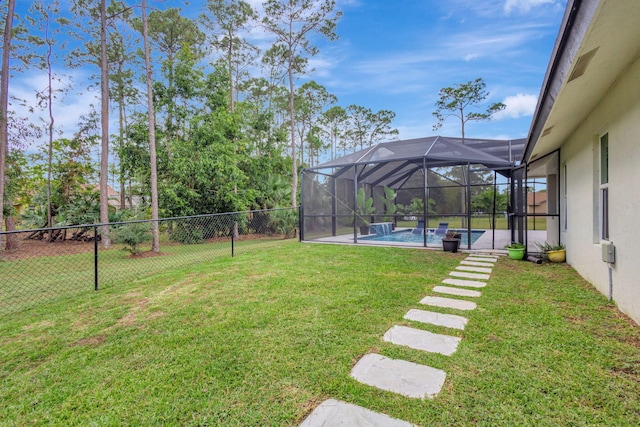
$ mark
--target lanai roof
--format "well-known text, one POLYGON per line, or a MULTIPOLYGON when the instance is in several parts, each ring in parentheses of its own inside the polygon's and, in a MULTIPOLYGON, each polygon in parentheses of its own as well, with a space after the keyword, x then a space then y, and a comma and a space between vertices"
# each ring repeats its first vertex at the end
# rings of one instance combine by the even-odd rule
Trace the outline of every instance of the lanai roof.
POLYGON ((345 174, 355 166, 365 166, 358 171, 358 182, 374 185, 386 185, 392 188, 397 188, 407 181, 413 173, 422 169, 424 164, 429 168, 471 164, 484 166, 491 169, 508 170, 521 158, 526 140, 522 139, 510 140, 466 139, 437 136, 381 143, 309 169, 320 172, 321 170, 330 169, 328 175, 350 179, 354 174, 345 174))

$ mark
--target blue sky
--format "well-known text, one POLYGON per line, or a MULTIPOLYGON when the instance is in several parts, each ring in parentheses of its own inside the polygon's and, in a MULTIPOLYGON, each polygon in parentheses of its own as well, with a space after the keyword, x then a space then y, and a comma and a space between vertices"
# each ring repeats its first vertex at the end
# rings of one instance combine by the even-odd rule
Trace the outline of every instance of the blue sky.
MULTIPOLYGON (((397 113, 393 126, 399 129, 399 139, 409 139, 437 134, 455 136, 460 134, 459 124, 452 118, 437 132, 432 131, 434 106, 440 88, 482 77, 490 94, 489 102, 504 102, 508 107, 491 122, 470 124, 466 131, 468 137, 495 138, 515 138, 526 137, 541 85, 564 11, 566 0, 336 0, 343 15, 337 26, 338 40, 330 43, 320 38, 313 40, 321 51, 311 62, 316 71, 307 78, 317 81, 338 97, 340 105, 358 104, 375 110, 388 109, 397 113)), ((67 135, 74 131, 78 115, 88 111, 88 104, 100 105, 93 92, 80 94, 69 94, 59 108, 57 122, 67 135)), ((11 94, 24 98, 33 98, 33 93, 46 87, 46 75, 31 70, 15 76, 11 83, 11 94)), ((203 0, 148 2, 157 7, 182 7, 184 15, 195 18, 200 14, 203 0)), ((97 71, 92 69, 65 70, 78 85, 97 71)), ((261 47, 268 47, 270 38, 259 29, 248 34, 251 41, 261 47)), ((248 0, 258 10, 263 0, 248 0)), ((18 9, 26 7, 30 2, 18 0, 18 9)))
POLYGON ((445 1, 421 0, 361 0, 342 2, 343 17, 338 25, 339 40, 321 48, 317 80, 337 96, 343 105, 354 103, 374 109, 389 109, 397 113, 394 125, 400 130, 400 140, 437 134, 456 136, 460 134, 459 124, 450 118, 438 132, 432 131, 434 106, 440 88, 482 77, 487 84, 491 102, 504 102, 508 107, 492 122, 469 124, 466 136, 489 138, 518 138, 527 136, 532 115, 567 1, 545 0, 449 0, 445 1))

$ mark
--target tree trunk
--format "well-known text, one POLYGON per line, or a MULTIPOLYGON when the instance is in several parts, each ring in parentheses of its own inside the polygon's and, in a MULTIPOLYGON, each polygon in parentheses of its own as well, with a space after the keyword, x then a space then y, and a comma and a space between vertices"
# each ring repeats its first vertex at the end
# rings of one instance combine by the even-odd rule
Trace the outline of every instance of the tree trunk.
POLYGON ((160 248, 159 241, 159 212, 157 182, 157 162, 155 132, 155 116, 153 102, 152 81, 152 77, 150 59, 150 50, 148 36, 148 30, 146 6, 146 0, 142 0, 142 10, 143 32, 147 93, 148 115, 149 139, 151 178, 152 230, 152 252, 159 252, 160 248))
POLYGON ((173 88, 174 86, 173 55, 168 53, 167 64, 168 62, 168 89, 169 97, 171 98, 167 105, 167 135, 164 139, 166 143, 167 154, 170 160, 173 158, 172 150, 173 136, 174 129, 173 128, 173 119, 174 111, 173 113, 175 99, 174 98, 174 92, 173 88))
POLYGON ((229 79, 230 107, 230 111, 233 113, 235 109, 234 94, 234 89, 233 66, 232 62, 233 48, 233 44, 232 39, 229 35, 229 42, 228 55, 227 62, 228 60, 229 79))
MULTIPOLYGON (((120 151, 121 153, 124 146, 124 92, 122 86, 119 91, 118 103, 119 123, 119 143, 120 151)), ((123 164, 122 159, 120 159, 119 183, 120 197, 120 209, 124 210, 126 208, 125 185, 125 172, 123 164)), ((118 72, 122 74, 122 61, 119 61, 119 67, 118 72)))
POLYGON ((289 98, 289 106, 291 138, 292 168, 292 207, 297 207, 297 196, 298 174, 296 150, 295 135, 294 101, 294 96, 293 69, 292 71, 293 63, 293 58, 290 54, 288 71, 289 81, 289 87, 290 91, 289 98))
POLYGON ((47 222, 45 227, 52 227, 52 222, 51 190, 52 161, 53 155, 54 125, 54 120, 52 103, 53 101, 52 74, 52 62, 51 64, 52 46, 47 39, 48 46, 47 59, 48 81, 48 103, 49 121, 48 132, 49 142, 48 140, 47 175, 46 189, 47 197, 47 222))
POLYGON ((129 207, 132 211, 133 209, 133 199, 132 188, 131 179, 129 179, 128 184, 128 191, 129 203, 129 207))
MULTIPOLYGON (((109 81, 106 39, 107 24, 106 19, 106 0, 101 0, 100 7, 100 34, 101 54, 100 58, 101 78, 101 148, 100 171, 100 222, 104 224, 108 224, 108 170, 109 148, 109 81)), ((101 240, 104 248, 110 248, 111 244, 108 225, 103 225, 101 240)))
MULTIPOLYGON (((10 251, 14 251, 18 249, 18 243, 17 234, 6 234, 6 243, 5 250, 10 251)), ((15 221, 15 217, 11 216, 7 216, 5 219, 6 231, 16 231, 15 221)))
MULTIPOLYGON (((119 191, 120 193, 120 206, 122 210, 126 209, 126 191, 125 182, 123 178, 121 178, 120 183, 119 191)), ((121 177, 125 174, 124 173, 124 169, 121 165, 120 171, 121 177)))
MULTIPOLYGON (((0 232, 2 229, 4 201, 5 175, 6 156, 8 148, 8 133, 7 135, 8 119, 7 113, 8 107, 8 90, 10 73, 9 72, 9 57, 11 45, 11 39, 15 5, 15 0, 8 0, 6 18, 3 39, 2 64, 0 74, 0 232)), ((2 253, 2 247, 0 243, 0 258, 2 253)))

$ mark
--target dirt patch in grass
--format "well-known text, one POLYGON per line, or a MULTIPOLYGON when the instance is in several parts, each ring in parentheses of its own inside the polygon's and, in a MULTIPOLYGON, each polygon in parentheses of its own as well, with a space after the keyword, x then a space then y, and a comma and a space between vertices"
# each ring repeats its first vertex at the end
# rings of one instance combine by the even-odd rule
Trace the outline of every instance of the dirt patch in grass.
POLYGON ((165 313, 161 311, 155 311, 157 312, 150 313, 148 317, 147 316, 147 320, 151 320, 165 315, 165 313))
POLYGON ((37 329, 41 329, 54 326, 56 324, 52 321, 43 321, 36 323, 32 324, 23 326, 22 329, 25 331, 29 331, 37 329))
POLYGON ((582 317, 572 316, 565 316, 565 319, 572 323, 579 325, 584 325, 585 323, 585 318, 581 316, 582 317))
POLYGON ((618 340, 640 349, 640 337, 636 334, 628 332, 630 331, 635 331, 639 326, 632 319, 621 312, 613 305, 609 305, 604 308, 610 312, 611 316, 618 321, 611 326, 618 332, 618 340))
POLYGON ((123 295, 122 298, 124 302, 129 303, 134 303, 139 300, 143 299, 143 292, 141 291, 132 291, 134 292, 129 292, 123 295))
POLYGON ((7 251, 3 252, 3 260, 12 261, 49 256, 55 256, 76 254, 85 253, 93 251, 94 246, 93 242, 75 241, 58 241, 50 243, 45 240, 32 240, 28 239, 24 240, 18 239, 18 249, 13 251, 7 251))
POLYGON ((325 400, 319 396, 310 399, 304 402, 299 406, 301 410, 302 415, 298 421, 301 423, 303 419, 306 419, 309 414, 325 400))
POLYGON ((106 337, 103 335, 98 335, 96 336, 88 337, 75 342, 71 345, 78 346, 96 346, 104 344, 106 341, 106 337))
POLYGON ((145 298, 135 301, 133 306, 129 312, 124 316, 117 320, 117 325, 122 326, 133 326, 136 322, 139 313, 147 307, 149 300, 145 298))

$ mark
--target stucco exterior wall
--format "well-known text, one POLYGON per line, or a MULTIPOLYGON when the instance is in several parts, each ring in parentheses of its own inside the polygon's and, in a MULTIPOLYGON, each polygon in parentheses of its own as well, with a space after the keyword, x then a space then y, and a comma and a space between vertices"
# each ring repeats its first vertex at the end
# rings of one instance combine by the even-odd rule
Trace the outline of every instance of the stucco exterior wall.
POLYGON ((640 324, 640 93, 640 60, 637 59, 609 90, 607 94, 561 147, 561 170, 566 166, 566 176, 561 176, 561 194, 568 221, 566 231, 563 226, 562 238, 567 248, 567 261, 586 279, 605 295, 609 296, 609 274, 607 264, 602 261, 602 251, 599 237, 599 137, 608 132, 609 148, 609 165, 610 241, 616 246, 616 261, 612 270, 612 296, 619 309, 640 324), (564 203, 564 180, 566 180, 566 203, 564 203))

